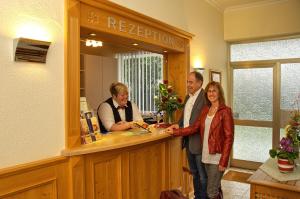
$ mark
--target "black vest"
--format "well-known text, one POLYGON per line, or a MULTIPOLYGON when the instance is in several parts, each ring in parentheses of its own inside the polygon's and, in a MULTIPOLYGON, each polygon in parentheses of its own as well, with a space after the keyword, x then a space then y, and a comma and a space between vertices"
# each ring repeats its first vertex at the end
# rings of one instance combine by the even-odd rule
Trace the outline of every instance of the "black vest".
MULTIPOLYGON (((108 98, 104 103, 108 103, 112 109, 114 117, 115 123, 117 123, 121 121, 121 118, 117 108, 114 106, 112 98, 108 98)), ((127 106, 125 108, 125 118, 127 122, 129 122, 133 121, 133 116, 132 105, 130 101, 127 101, 127 106)), ((102 133, 105 133, 109 131, 106 129, 105 128, 101 121, 99 116, 98 111, 101 105, 102 104, 100 104, 97 109, 98 120, 100 124, 100 128, 102 133)))

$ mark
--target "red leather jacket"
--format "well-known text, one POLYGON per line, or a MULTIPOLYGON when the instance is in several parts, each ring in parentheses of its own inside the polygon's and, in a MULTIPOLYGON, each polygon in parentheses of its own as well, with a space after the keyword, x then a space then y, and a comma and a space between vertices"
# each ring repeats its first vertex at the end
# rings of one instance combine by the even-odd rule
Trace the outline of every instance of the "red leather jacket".
MULTIPOLYGON (((231 150, 232 148, 234 136, 234 126, 232 113, 231 109, 224 104, 220 104, 218 109, 212 121, 209 132, 208 141, 209 149, 209 153, 212 154, 218 153, 221 154, 221 158, 219 164, 224 167, 227 167, 231 150)), ((209 106, 205 106, 202 111, 199 118, 192 126, 180 129, 174 131, 174 135, 181 136, 189 135, 195 133, 201 133, 201 141, 200 143, 202 146, 204 134, 205 122, 209 110, 209 106)))

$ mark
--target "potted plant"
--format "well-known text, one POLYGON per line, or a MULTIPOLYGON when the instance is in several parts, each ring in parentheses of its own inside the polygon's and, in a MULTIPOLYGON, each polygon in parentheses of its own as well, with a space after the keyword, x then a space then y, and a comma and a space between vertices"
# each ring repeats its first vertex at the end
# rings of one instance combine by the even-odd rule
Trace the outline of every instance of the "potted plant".
POLYGON ((294 149, 293 141, 291 137, 283 137, 280 142, 280 145, 278 149, 271 149, 269 152, 270 156, 273 158, 277 157, 278 159, 278 167, 281 172, 289 172, 293 171, 294 167, 294 161, 298 156, 298 151, 297 153, 294 149))
POLYGON ((183 106, 182 99, 178 97, 172 86, 168 85, 168 81, 166 80, 165 79, 163 83, 159 83, 158 90, 158 94, 159 95, 155 96, 155 103, 157 110, 157 114, 159 114, 162 112, 163 112, 165 120, 164 122, 170 124, 174 122, 174 115, 175 111, 182 108, 183 106))
POLYGON ((285 128, 286 136, 281 139, 279 144, 280 144, 279 148, 275 149, 270 149, 269 153, 272 158, 278 157, 278 167, 281 172, 289 172, 293 171, 294 165, 295 165, 294 160, 299 157, 299 153, 300 133, 300 112, 299 108, 300 94, 295 101, 296 109, 292 111, 291 112, 290 116, 290 120, 288 124, 285 128))

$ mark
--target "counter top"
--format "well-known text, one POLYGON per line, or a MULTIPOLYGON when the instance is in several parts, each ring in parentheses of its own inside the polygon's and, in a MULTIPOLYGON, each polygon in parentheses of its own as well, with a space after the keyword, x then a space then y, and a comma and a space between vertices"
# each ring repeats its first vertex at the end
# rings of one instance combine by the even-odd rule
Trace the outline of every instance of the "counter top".
POLYGON ((65 156, 71 156, 80 155, 98 152, 101 152, 115 149, 127 147, 149 142, 166 138, 171 137, 170 135, 163 132, 164 129, 159 128, 155 128, 152 133, 147 133, 145 130, 141 129, 133 129, 126 131, 119 131, 111 132, 102 136, 102 139, 92 143, 88 144, 82 145, 78 147, 70 149, 66 149, 62 151, 62 155, 65 156))

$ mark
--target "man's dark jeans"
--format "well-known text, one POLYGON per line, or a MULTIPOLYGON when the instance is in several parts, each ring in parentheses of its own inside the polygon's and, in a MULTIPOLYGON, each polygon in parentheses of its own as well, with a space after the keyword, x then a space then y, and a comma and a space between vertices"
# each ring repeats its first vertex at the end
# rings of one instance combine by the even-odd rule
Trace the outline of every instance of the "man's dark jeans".
POLYGON ((205 169, 205 167, 201 160, 202 159, 202 155, 200 154, 193 154, 186 148, 189 165, 190 170, 193 176, 193 182, 195 199, 207 199, 207 175, 205 169))

